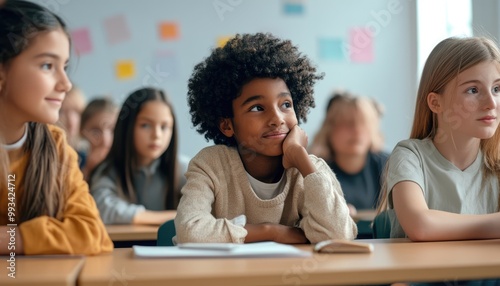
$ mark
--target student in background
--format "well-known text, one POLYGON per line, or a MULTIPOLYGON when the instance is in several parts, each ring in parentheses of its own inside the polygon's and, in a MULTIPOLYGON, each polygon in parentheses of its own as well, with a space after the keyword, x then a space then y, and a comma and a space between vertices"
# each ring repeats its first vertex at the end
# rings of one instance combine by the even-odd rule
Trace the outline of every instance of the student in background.
POLYGON ((85 150, 88 148, 80 136, 81 115, 85 107, 85 96, 80 88, 73 86, 66 96, 62 103, 59 113, 59 125, 65 130, 68 143, 78 152, 80 168, 83 166, 85 159, 85 150))
POLYGON ((189 82, 188 99, 193 124, 205 138, 213 140, 216 145, 201 150, 190 162, 185 185, 175 221, 177 242, 229 242, 238 243, 269 240, 285 243, 314 243, 331 238, 352 239, 356 236, 356 226, 351 218, 339 184, 326 162, 306 152, 307 136, 298 125, 300 120, 305 120, 310 107, 314 106, 313 89, 314 83, 322 77, 310 63, 307 57, 301 55, 290 41, 278 39, 271 35, 258 33, 239 35, 228 41, 224 47, 215 49, 210 56, 196 66, 189 82))
POLYGON ((500 131, 498 127, 500 116, 500 51, 493 41, 480 37, 471 38, 448 38, 439 43, 430 54, 424 67, 418 92, 413 126, 409 140, 404 140, 397 144, 388 160, 380 210, 387 210, 391 221, 391 237, 407 237, 414 241, 431 241, 500 238, 499 188, 500 168, 500 131))
POLYGON ((90 174, 97 165, 102 162, 108 153, 113 141, 113 136, 118 110, 115 104, 109 98, 97 98, 90 101, 82 113, 81 118, 81 126, 80 131, 81 135, 88 143, 89 147, 85 157, 85 161, 82 167, 82 171, 86 180, 88 180, 90 174))
POLYGON ((112 251, 113 245, 100 218, 95 203, 90 194, 77 163, 77 155, 67 142, 64 131, 52 124, 57 122, 62 101, 72 86, 65 71, 70 57, 70 43, 65 24, 60 18, 48 10, 31 2, 17 0, 4 2, 0 7, 0 122, 0 255, 13 252, 28 254, 95 254, 112 251), (15 250, 8 244, 11 230, 15 233, 15 250), (14 223, 18 226, 6 226, 14 223))
POLYGON ((356 209, 375 209, 380 192, 381 185, 380 180, 388 155, 382 151, 383 142, 380 125, 381 110, 374 101, 367 98, 355 96, 347 92, 335 92, 328 102, 326 115, 320 130, 315 136, 310 147, 310 152, 324 159, 332 169, 340 183, 352 215, 356 213, 356 209))
POLYGON ((113 143, 109 152, 104 161, 96 167, 90 179, 91 192, 95 199, 103 221, 107 224, 153 224, 157 225, 174 218, 180 195, 180 189, 185 182, 184 173, 186 167, 181 165, 178 159, 177 148, 178 135, 173 107, 166 95, 162 90, 151 88, 143 88, 132 92, 125 101, 119 113, 114 132, 113 143))

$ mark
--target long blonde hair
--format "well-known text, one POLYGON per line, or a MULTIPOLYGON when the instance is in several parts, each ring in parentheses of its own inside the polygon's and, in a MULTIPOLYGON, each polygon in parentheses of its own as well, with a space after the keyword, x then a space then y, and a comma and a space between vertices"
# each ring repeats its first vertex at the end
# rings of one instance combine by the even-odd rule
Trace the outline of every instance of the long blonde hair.
POLYGON ((377 152, 382 151, 383 143, 383 137, 380 128, 380 120, 383 111, 380 105, 373 100, 368 98, 357 96, 351 93, 343 91, 335 91, 332 95, 327 105, 326 115, 320 128, 314 137, 312 143, 309 148, 309 152, 329 162, 333 160, 335 153, 330 144, 330 135, 336 124, 345 114, 347 107, 356 110, 361 113, 368 126, 372 143, 370 151, 377 152))
MULTIPOLYGON (((441 41, 431 52, 426 62, 423 70, 417 95, 414 119, 410 139, 422 139, 429 138, 434 139, 438 131, 437 120, 435 115, 428 106, 427 99, 428 94, 432 92, 442 94, 446 85, 465 70, 483 62, 494 61, 500 63, 500 51, 496 44, 490 39, 483 37, 478 37, 458 38, 452 37, 441 41)), ((500 183, 500 128, 499 127, 491 138, 481 140, 480 147, 483 153, 485 165, 484 164, 485 176, 494 175, 498 177, 500 183)), ((388 162, 387 163, 384 177, 384 181, 380 195, 378 211, 380 212, 388 208, 387 186, 386 182, 388 162)), ((498 206, 500 207, 500 197, 498 206)))

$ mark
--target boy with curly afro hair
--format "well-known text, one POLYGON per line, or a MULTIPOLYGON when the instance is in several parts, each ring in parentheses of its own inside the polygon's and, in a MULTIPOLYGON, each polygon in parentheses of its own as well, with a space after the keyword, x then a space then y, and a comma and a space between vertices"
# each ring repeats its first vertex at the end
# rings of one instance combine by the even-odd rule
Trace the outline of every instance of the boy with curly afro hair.
POLYGON ((269 34, 238 34, 223 47, 213 50, 211 55, 195 67, 189 82, 188 100, 193 124, 207 140, 213 140, 216 145, 202 149, 191 161, 186 176, 187 182, 182 191, 182 196, 175 220, 177 235, 175 239, 178 243, 193 242, 228 242, 239 243, 259 241, 274 241, 284 243, 316 243, 323 240, 336 238, 353 239, 357 233, 356 225, 350 217, 348 208, 338 181, 325 161, 306 152, 307 136, 297 123, 305 120, 310 107, 314 107, 313 85, 324 76, 317 73, 307 57, 302 55, 290 41, 279 39, 269 34))

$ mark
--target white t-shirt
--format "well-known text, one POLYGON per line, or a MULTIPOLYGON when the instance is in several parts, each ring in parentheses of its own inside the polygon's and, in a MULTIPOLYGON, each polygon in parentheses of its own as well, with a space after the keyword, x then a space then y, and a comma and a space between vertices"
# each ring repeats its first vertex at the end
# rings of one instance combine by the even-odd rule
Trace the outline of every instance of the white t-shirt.
POLYGON ((406 236, 393 211, 392 190, 397 183, 404 181, 412 181, 419 185, 429 208, 460 214, 484 214, 496 212, 498 208, 499 185, 497 176, 489 176, 483 180, 484 174, 484 161, 482 152, 479 152, 474 162, 463 171, 458 168, 445 158, 436 148, 430 139, 412 139, 402 141, 395 147, 388 161, 387 186, 388 190, 389 214, 391 221, 391 238, 406 236))
POLYGON ((262 200, 269 200, 274 198, 278 196, 283 190, 286 183, 286 176, 284 176, 284 172, 279 182, 273 183, 265 183, 258 180, 253 177, 247 172, 247 176, 254 192, 262 200))

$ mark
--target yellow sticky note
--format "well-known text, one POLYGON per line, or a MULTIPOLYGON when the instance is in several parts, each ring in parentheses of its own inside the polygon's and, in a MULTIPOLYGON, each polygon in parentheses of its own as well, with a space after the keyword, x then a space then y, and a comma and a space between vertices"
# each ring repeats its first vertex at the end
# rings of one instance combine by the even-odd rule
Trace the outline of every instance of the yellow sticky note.
POLYGON ((123 61, 118 61, 116 64, 116 74, 117 78, 121 80, 133 78, 135 75, 135 63, 131 60, 121 60, 123 61))
POLYGON ((224 47, 227 42, 233 37, 231 36, 222 36, 217 38, 217 47, 224 47))
POLYGON ((179 28, 176 22, 163 22, 159 24, 159 27, 160 39, 165 40, 174 40, 179 38, 179 28))

